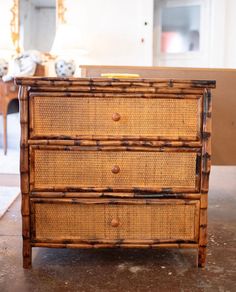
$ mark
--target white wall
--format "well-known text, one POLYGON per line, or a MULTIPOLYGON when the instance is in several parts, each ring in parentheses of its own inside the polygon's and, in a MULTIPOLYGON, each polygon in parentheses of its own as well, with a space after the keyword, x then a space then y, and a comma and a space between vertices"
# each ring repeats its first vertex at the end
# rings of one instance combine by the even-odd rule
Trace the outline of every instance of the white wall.
POLYGON ((65 4, 67 8, 66 19, 69 24, 74 24, 77 28, 80 47, 87 50, 88 53, 81 63, 93 64, 136 65, 152 65, 152 51, 153 9, 153 0, 80 0, 76 1, 72 0, 67 0, 65 4), (144 24, 146 20, 147 25, 144 24))
MULTIPOLYGON (((78 40, 78 46, 87 50, 87 55, 81 58, 80 64, 100 64, 104 65, 108 64, 121 65, 138 65, 149 66, 153 65, 153 28, 153 13, 154 0, 64 0, 67 11, 65 16, 68 23, 72 24, 76 27, 77 35, 71 36, 78 40), (147 25, 143 24, 147 21, 147 25)), ((155 65, 209 67, 221 67, 236 68, 236 0, 204 0, 203 3, 209 3, 209 10, 206 14, 205 33, 205 50, 200 57, 193 54, 185 58, 179 57, 178 59, 169 57, 168 62, 162 62, 160 56, 156 56, 156 60, 155 65)), ((50 27, 55 20, 55 15, 51 16, 44 11, 36 17, 28 12, 25 16, 28 23, 28 29, 24 30, 27 35, 38 35, 36 40, 29 39, 25 41, 25 49, 31 48, 35 45, 43 51, 50 51, 49 46, 45 46, 50 35, 50 27), (41 21, 42 31, 39 25, 41 21)), ((25 2, 29 4, 32 0, 20 0, 21 5, 25 2)), ((156 41, 154 37, 154 50, 156 50, 155 45, 156 41)), ((32 8, 28 7, 28 11, 32 8)))
POLYGON ((227 29, 225 21, 226 17, 226 1, 228 0, 221 1, 223 0, 213 0, 212 2, 211 0, 210 13, 210 31, 208 39, 209 41, 209 67, 224 67, 225 49, 225 33, 227 29))
POLYGON ((14 53, 14 46, 13 46, 11 30, 10 23, 12 19, 12 15, 11 11, 10 11, 13 5, 13 1, 7 0, 1 0, 0 3, 0 53, 0 58, 4 58, 8 60, 11 58, 12 53, 14 53))
POLYGON ((209 61, 209 67, 230 68, 236 68, 236 0, 211 0, 211 28, 209 42, 210 40, 209 61))
POLYGON ((236 68, 236 1, 234 0, 227 0, 226 13, 226 19, 225 28, 226 26, 225 33, 225 44, 224 49, 225 53, 224 62, 224 67, 231 68, 236 68))

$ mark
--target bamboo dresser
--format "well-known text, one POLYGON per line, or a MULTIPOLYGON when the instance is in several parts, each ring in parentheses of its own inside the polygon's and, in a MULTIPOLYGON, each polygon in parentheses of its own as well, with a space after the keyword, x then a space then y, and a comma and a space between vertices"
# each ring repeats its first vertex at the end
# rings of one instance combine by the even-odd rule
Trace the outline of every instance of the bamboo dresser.
POLYGON ((16 78, 16 84, 20 86, 19 92, 21 119, 21 178, 23 233, 23 268, 31 267, 32 247, 84 248, 117 247, 153 248, 164 247, 191 248, 198 249, 198 266, 204 266, 206 258, 207 230, 207 197, 211 158, 211 89, 215 87, 215 81, 148 79, 64 78, 26 78, 16 78))

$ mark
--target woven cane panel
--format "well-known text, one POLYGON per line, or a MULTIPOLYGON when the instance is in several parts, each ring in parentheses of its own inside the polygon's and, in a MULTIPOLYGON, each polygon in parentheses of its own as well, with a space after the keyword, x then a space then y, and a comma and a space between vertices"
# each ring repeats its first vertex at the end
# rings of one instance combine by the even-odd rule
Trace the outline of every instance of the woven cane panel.
POLYGON ((134 187, 182 187, 195 188, 196 153, 182 152, 152 152, 130 151, 76 151, 48 150, 34 150, 35 155, 34 162, 34 168, 35 176, 34 187, 41 189, 53 187, 55 188, 60 187, 93 187, 102 188, 113 187, 119 189, 125 188, 131 189, 134 187), (114 165, 119 166, 120 172, 115 174, 111 171, 114 165))
POLYGON ((154 205, 121 205, 89 204, 91 205, 62 203, 52 204, 47 203, 39 204, 35 203, 35 221, 36 239, 76 239, 81 240, 85 239, 89 240, 102 239, 141 239, 182 240, 194 240, 196 236, 195 231, 195 225, 198 220, 195 216, 196 212, 196 205, 152 204, 154 205), (118 220, 119 223, 118 227, 112 227, 111 223, 113 219, 118 220))
POLYGON ((33 118, 34 130, 34 135, 38 136, 63 135, 67 136, 86 135, 100 136, 104 135, 153 136, 159 136, 176 138, 181 137, 194 137, 199 136, 199 121, 200 117, 199 104, 199 100, 195 99, 167 99, 155 98, 151 99, 135 98, 76 98, 68 97, 64 98, 60 97, 34 97, 34 114, 33 118), (119 113, 121 117, 118 123, 112 120, 113 113, 119 113))

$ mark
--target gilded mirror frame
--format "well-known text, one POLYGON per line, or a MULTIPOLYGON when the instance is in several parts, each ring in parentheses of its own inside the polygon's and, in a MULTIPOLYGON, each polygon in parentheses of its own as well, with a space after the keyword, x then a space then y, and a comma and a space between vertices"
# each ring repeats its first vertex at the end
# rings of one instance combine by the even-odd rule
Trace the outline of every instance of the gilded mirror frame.
POLYGON ((19 0, 12 0, 12 5, 10 11, 12 15, 10 23, 11 36, 16 52, 18 52, 20 51, 19 44, 19 0))
POLYGON ((67 10, 65 6, 65 1, 63 0, 56 0, 56 4, 57 18, 56 16, 57 20, 57 24, 62 24, 66 22, 65 17, 66 10, 67 10))

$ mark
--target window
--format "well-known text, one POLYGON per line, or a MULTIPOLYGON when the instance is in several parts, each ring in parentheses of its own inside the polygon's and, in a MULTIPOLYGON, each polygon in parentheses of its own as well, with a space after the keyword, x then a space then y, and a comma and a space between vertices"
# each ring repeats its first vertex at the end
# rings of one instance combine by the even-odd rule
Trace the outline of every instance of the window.
POLYGON ((209 0, 154 0, 154 19, 153 54, 153 64, 161 66, 187 66, 196 67, 207 66, 208 43, 209 35, 208 37, 209 23, 209 0))
POLYGON ((191 51, 199 51, 200 35, 200 5, 195 5, 193 6, 167 7, 163 7, 161 10, 161 53, 185 53, 191 51))

